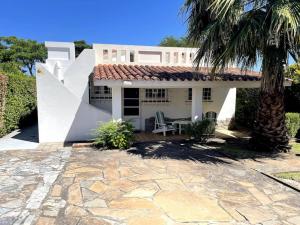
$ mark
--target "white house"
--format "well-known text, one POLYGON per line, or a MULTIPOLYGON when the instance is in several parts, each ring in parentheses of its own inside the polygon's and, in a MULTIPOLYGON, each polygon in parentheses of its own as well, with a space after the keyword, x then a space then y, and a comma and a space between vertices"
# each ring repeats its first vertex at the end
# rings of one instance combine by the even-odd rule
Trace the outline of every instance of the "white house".
POLYGON ((236 88, 258 88, 260 84, 260 74, 252 71, 243 72, 238 68, 232 67, 214 76, 209 75, 209 68, 204 65, 197 72, 193 67, 193 62, 197 49, 189 48, 156 47, 142 46, 94 44, 92 49, 86 49, 75 59, 75 48, 73 43, 54 42, 45 42, 48 52, 48 58, 45 64, 38 63, 36 67, 39 131, 39 142, 57 142, 86 140, 93 137, 93 131, 100 123, 114 119, 130 120, 138 131, 151 130, 153 126, 153 118, 157 111, 162 111, 166 117, 173 119, 186 118, 193 120, 202 119, 203 116, 216 118, 218 124, 226 125, 234 117, 236 101, 236 88))

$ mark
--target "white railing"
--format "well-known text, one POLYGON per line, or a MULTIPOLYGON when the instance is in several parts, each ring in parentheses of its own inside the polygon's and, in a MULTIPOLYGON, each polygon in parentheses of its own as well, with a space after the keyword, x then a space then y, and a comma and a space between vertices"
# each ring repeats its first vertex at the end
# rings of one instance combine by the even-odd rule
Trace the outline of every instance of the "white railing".
POLYGON ((194 65, 193 63, 196 55, 197 49, 195 48, 187 48, 167 47, 145 46, 123 45, 94 44, 93 49, 95 50, 96 60, 96 65, 101 64, 111 64, 144 65, 151 65, 174 66, 187 66, 189 67, 194 65))

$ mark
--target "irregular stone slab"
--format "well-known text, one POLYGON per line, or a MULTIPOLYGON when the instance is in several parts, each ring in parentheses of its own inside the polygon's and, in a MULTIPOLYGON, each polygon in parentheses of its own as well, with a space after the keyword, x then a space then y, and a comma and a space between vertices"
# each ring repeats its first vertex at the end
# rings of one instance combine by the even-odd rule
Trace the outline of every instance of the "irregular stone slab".
POLYGON ((94 172, 99 172, 100 174, 101 170, 99 168, 91 167, 81 167, 79 168, 68 170, 64 173, 67 174, 75 174, 79 173, 94 172))
POLYGON ((252 224, 257 224, 274 219, 276 219, 273 217, 276 217, 269 209, 261 207, 241 207, 243 208, 238 208, 237 211, 241 214, 252 224))
POLYGON ((167 223, 166 219, 165 219, 160 215, 150 215, 152 216, 140 217, 136 217, 129 219, 127 224, 130 225, 166 225, 167 223))
POLYGON ((95 199, 91 201, 86 202, 84 203, 84 207, 91 208, 98 208, 107 207, 106 202, 102 199, 96 198, 98 199, 95 199))
POLYGON ((46 216, 54 217, 58 215, 60 209, 65 207, 66 203, 66 201, 62 199, 54 199, 50 198, 50 199, 46 201, 43 205, 44 210, 43 213, 46 216))
POLYGON ((185 190, 186 188, 180 179, 176 178, 172 178, 174 179, 168 179, 156 180, 156 183, 159 185, 160 189, 165 190, 179 190, 177 189, 185 190))
POLYGON ((155 195, 154 199, 154 203, 160 207, 167 213, 169 217, 179 222, 190 222, 213 221, 232 221, 232 218, 218 205, 216 201, 212 200, 205 196, 196 195, 191 192, 183 191, 177 190, 179 191, 163 191, 155 195))
POLYGON ((41 205, 42 202, 47 195, 49 191, 50 187, 49 185, 42 185, 44 186, 40 186, 34 190, 27 202, 26 208, 29 209, 38 209, 41 205))
POLYGON ((253 194, 256 199, 258 199, 261 204, 266 205, 271 203, 271 201, 267 195, 266 195, 262 192, 257 189, 258 188, 253 187, 248 189, 251 194, 253 194))
POLYGON ((82 219, 81 219, 78 225, 110 225, 112 224, 102 219, 96 218, 84 218, 82 219))
POLYGON ((44 217, 40 217, 37 222, 36 225, 55 225, 55 220, 54 218, 44 217))
POLYGON ((55 197, 59 197, 61 195, 62 187, 61 185, 54 185, 53 190, 52 188, 51 196, 55 197))
POLYGON ((108 187, 103 182, 99 181, 95 181, 90 187, 89 189, 94 192, 99 193, 101 193, 107 190, 108 187))
MULTIPOLYGON (((151 210, 135 209, 119 209, 99 208, 89 208, 88 211, 95 216, 98 216, 116 221, 120 221, 120 224, 121 224, 121 221, 125 220, 129 218, 136 217, 140 217, 148 215, 151 215, 153 212, 151 210)), ((157 214, 157 211, 154 212, 157 214)))
POLYGON ((124 198, 120 199, 114 200, 109 203, 109 207, 111 208, 126 209, 156 209, 156 207, 150 200, 138 198, 124 198))
POLYGON ((82 190, 82 195, 84 203, 85 202, 94 200, 94 199, 99 197, 100 196, 96 193, 85 188, 80 189, 82 190))
POLYGON ((77 183, 75 183, 71 185, 68 190, 68 202, 69 204, 80 205, 82 204, 82 198, 79 184, 77 183))
POLYGON ((7 208, 18 208, 22 206, 23 205, 23 201, 19 199, 15 199, 15 200, 10 201, 0 205, 2 206, 0 207, 7 208))
POLYGON ((300 225, 300 216, 295 216, 297 217, 288 218, 287 221, 295 225, 300 225))
POLYGON ((135 189, 128 193, 124 195, 124 197, 128 197, 145 198, 149 198, 153 196, 158 190, 153 188, 154 189, 146 188, 138 188, 136 189, 135 189))
POLYGON ((65 213, 67 216, 78 217, 84 216, 88 214, 87 213, 84 209, 80 207, 74 206, 70 205, 72 206, 68 206, 65 211, 65 213))

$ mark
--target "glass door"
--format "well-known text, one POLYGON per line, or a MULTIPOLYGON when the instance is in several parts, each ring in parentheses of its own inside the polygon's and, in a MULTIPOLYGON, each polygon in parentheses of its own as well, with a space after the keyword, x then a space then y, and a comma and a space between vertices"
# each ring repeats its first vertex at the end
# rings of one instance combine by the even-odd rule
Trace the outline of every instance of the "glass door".
POLYGON ((136 130, 140 130, 140 109, 139 92, 139 88, 124 88, 123 97, 123 113, 124 119, 130 121, 134 126, 136 130))

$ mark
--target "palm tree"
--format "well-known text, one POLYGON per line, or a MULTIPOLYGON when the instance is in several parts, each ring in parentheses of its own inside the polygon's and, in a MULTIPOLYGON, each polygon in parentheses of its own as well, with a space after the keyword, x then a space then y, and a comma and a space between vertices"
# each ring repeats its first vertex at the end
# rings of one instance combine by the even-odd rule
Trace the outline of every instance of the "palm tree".
POLYGON ((217 69, 221 69, 232 63, 236 63, 244 69, 253 67, 259 60, 263 60, 261 68, 262 74, 259 105, 253 133, 252 141, 259 150, 288 150, 288 141, 287 130, 285 124, 284 101, 284 71, 289 55, 296 57, 300 44, 300 0, 186 0, 183 8, 187 15, 189 40, 199 48, 195 62, 199 65, 200 61, 211 62, 213 66, 213 73, 217 69))

